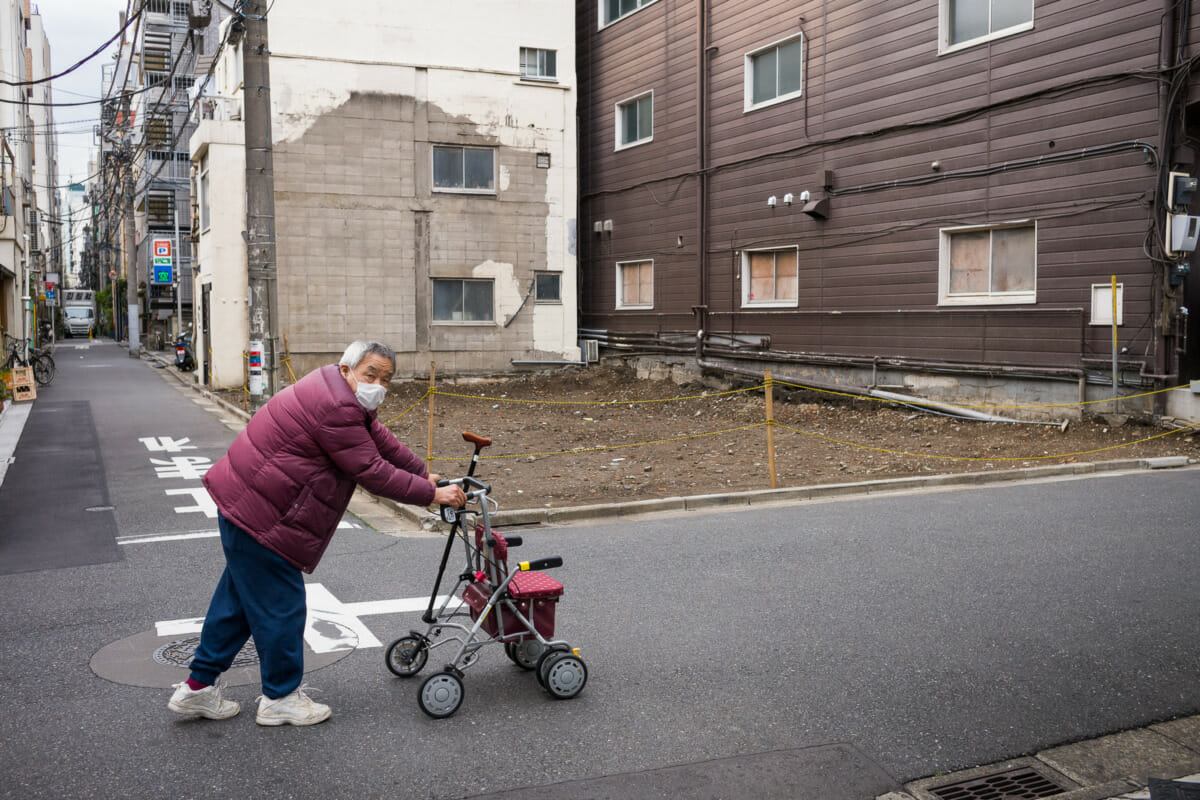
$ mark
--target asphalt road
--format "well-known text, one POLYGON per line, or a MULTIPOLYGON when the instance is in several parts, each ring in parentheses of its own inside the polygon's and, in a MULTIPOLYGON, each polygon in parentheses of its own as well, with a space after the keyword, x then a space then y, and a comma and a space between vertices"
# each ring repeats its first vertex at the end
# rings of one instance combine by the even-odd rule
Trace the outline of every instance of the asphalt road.
MULTIPOLYGON (((187 471, 221 455, 235 432, 157 371, 111 344, 59 348, 60 377, 40 394, 0 493, 0 796, 9 797, 510 797, 580 797, 872 797, 900 782, 1200 711, 1200 550, 1196 547, 1200 470, 1187 469, 804 503, 783 507, 525 530, 521 558, 562 555, 558 633, 580 648, 590 670, 587 688, 574 700, 555 702, 493 647, 466 673, 463 708, 447 721, 427 718, 415 702, 420 679, 397 680, 383 666, 383 647, 361 646, 306 676, 335 711, 329 722, 309 729, 256 727, 252 719, 256 685, 234 685, 227 694, 245 704, 242 715, 223 722, 181 720, 165 708, 171 690, 138 684, 138 667, 122 681, 96 674, 96 655, 128 647, 131 662, 154 660, 138 649, 157 623, 201 616, 222 567, 220 548, 187 471)), ((394 537, 357 527, 341 531, 311 581, 344 604, 418 597, 429 591, 443 543, 428 536, 394 537)), ((418 612, 362 614, 360 622, 384 644, 419 624, 418 612)))

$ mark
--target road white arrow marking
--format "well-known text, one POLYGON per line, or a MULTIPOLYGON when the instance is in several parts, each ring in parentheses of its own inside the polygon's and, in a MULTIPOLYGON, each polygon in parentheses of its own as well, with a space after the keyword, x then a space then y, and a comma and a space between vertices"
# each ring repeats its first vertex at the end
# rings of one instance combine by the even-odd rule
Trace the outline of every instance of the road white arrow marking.
MULTIPOLYGON (((401 598, 389 600, 342 603, 321 583, 307 583, 306 588, 307 614, 304 639, 314 653, 327 653, 349 649, 383 647, 381 643, 359 617, 380 614, 408 613, 426 610, 429 601, 428 597, 401 598), (354 638, 345 634, 346 629, 353 632, 354 638), (331 621, 337 625, 321 624, 331 621)), ((157 636, 168 637, 199 633, 203 625, 203 616, 155 622, 157 636)), ((435 602, 440 605, 445 602, 447 596, 438 596, 435 602)))

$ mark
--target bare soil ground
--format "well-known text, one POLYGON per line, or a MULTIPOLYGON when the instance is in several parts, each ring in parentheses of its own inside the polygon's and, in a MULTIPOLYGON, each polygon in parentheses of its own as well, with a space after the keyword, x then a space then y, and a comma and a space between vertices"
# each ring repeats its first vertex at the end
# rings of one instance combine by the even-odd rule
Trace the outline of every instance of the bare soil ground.
MULTIPOLYGON (((769 488, 767 433, 765 422, 765 398, 762 390, 720 394, 708 387, 638 379, 630 368, 594 367, 492 382, 440 383, 434 405, 432 471, 449 476, 465 472, 472 448, 460 438, 464 429, 493 439, 477 474, 492 482, 494 494, 504 508, 557 507, 769 488)), ((854 400, 808 391, 792 391, 774 387, 776 471, 779 487, 840 483, 924 474, 1000 470, 1039 465, 1183 455, 1200 460, 1200 447, 1195 428, 1179 431, 1131 421, 1115 427, 1101 417, 1072 422, 1066 431, 1046 425, 967 422, 867 400, 854 400)), ((394 384, 378 415, 418 456, 427 456, 428 398, 400 417, 427 392, 427 384, 394 384)))

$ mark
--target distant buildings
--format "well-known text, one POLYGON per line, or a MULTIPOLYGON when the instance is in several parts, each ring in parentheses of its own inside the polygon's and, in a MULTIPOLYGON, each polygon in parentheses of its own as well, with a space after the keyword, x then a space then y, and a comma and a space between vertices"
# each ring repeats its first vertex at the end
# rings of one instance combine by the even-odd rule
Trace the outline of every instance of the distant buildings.
POLYGON ((50 85, 50 47, 37 9, 27 0, 0 0, 0 71, 12 84, 0 84, 0 332, 19 338, 32 337, 36 319, 47 314, 44 296, 47 281, 61 282, 61 248, 59 244, 59 192, 50 85))

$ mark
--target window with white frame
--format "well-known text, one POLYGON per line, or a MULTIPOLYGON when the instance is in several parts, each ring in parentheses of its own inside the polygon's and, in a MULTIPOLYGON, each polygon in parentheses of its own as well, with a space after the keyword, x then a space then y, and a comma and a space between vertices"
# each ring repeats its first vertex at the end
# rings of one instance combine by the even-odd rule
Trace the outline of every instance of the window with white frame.
POLYGON ((940 0, 940 24, 939 52, 946 52, 959 49, 1033 28, 1033 0, 940 0))
POLYGON ((653 91, 622 101, 616 105, 616 150, 650 142, 653 137, 653 91))
POLYGON ((992 226, 976 226, 940 230, 939 305, 1008 304, 1036 302, 1036 226, 1034 222, 1024 221, 992 226))
POLYGON ((795 307, 798 302, 798 247, 742 251, 742 305, 764 307, 795 307))
POLYGON ((556 272, 536 272, 535 277, 535 303, 561 303, 561 274, 556 272))
POLYGON ((496 190, 495 167, 495 148, 436 145, 433 148, 433 187, 435 191, 441 191, 494 194, 496 190))
POLYGON ((653 260, 643 260, 641 261, 617 262, 616 308, 620 309, 625 308, 653 308, 653 260))
POLYGON ((633 13, 641 8, 651 4, 657 0, 600 0, 600 28, 633 13))
POLYGON ((529 80, 557 81, 556 62, 556 51, 554 50, 520 47, 520 70, 521 78, 529 80))
POLYGON ((801 96, 803 84, 803 35, 798 35, 745 55, 745 90, 744 109, 749 110, 801 96))
POLYGON ((199 222, 201 231, 207 231, 210 226, 210 204, 209 159, 207 153, 200 159, 198 187, 199 222))
POLYGON ((433 321, 438 322, 479 323, 489 323, 494 321, 494 282, 489 279, 433 279, 433 321))

